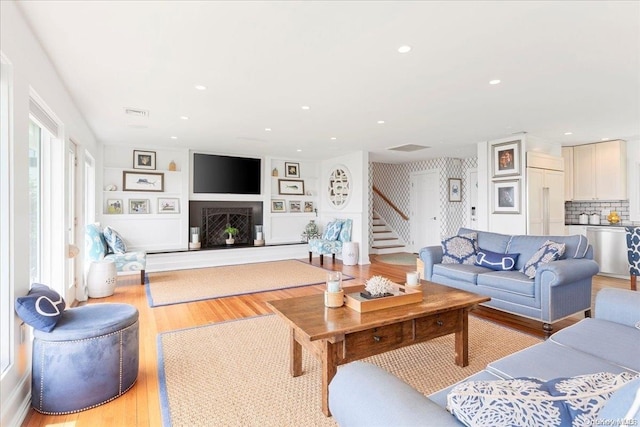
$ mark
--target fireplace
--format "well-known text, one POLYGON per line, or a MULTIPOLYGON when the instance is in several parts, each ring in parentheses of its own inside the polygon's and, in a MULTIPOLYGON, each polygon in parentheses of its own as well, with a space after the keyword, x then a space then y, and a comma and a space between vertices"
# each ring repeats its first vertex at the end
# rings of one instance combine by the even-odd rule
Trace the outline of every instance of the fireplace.
POLYGON ((240 231, 235 237, 235 246, 253 245, 255 225, 262 225, 263 219, 262 202, 216 201, 190 201, 190 227, 200 227, 201 233, 201 248, 208 248, 225 247, 227 235, 223 230, 229 225, 236 228, 240 231))

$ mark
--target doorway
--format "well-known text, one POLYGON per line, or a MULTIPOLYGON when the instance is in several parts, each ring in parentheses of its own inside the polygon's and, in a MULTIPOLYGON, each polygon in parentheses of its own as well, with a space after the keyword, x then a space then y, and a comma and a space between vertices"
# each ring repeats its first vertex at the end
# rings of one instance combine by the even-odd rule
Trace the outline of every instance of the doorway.
POLYGON ((476 168, 467 169, 467 184, 466 188, 467 192, 466 205, 465 207, 466 211, 465 215, 467 227, 474 230, 478 229, 478 172, 476 168))
POLYGON ((413 252, 418 252, 421 248, 440 244, 440 231, 441 227, 440 212, 439 183, 440 171, 436 169, 432 170, 411 173, 410 178, 410 204, 411 208, 410 221, 411 238, 409 243, 412 248, 413 252))

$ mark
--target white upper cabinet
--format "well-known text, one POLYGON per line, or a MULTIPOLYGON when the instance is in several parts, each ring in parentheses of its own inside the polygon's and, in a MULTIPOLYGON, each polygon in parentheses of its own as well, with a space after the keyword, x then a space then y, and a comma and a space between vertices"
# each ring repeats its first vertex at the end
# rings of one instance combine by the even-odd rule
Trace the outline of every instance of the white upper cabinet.
POLYGON ((564 189, 564 200, 569 201, 573 200, 574 196, 573 182, 574 176, 573 164, 574 162, 574 152, 573 147, 562 147, 562 156, 564 160, 564 182, 565 180, 564 189))
POLYGON ((573 200, 579 201, 596 200, 627 200, 626 145, 625 141, 617 140, 600 143, 577 146, 573 146, 573 200))

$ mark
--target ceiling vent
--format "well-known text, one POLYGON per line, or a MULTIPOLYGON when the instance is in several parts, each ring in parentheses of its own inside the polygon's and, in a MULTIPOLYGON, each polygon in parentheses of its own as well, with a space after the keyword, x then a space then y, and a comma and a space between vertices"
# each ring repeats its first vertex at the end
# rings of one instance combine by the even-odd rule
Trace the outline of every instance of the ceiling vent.
POLYGON ((404 144, 406 145, 402 145, 394 147, 388 148, 388 150, 393 151, 407 152, 411 152, 418 151, 424 149, 430 148, 432 147, 413 144, 404 144))
POLYGON ((126 108, 125 106, 125 114, 136 117, 141 118, 147 118, 149 115, 149 111, 147 110, 138 109, 134 108, 126 108))

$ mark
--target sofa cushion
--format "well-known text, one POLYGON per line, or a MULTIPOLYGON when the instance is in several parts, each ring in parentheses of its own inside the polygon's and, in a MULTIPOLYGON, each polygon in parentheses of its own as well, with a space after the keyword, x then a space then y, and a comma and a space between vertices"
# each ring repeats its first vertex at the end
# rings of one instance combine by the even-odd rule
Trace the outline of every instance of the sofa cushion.
POLYGON ((640 331, 633 327, 595 318, 586 318, 576 324, 558 331, 550 337, 550 341, 606 360, 627 369, 640 373, 640 359, 639 355, 640 341, 640 331))
POLYGON ((558 259, 580 259, 585 257, 588 251, 589 244, 587 238, 581 235, 565 236, 544 236, 522 235, 513 235, 510 241, 507 249, 503 253, 520 253, 520 257, 515 269, 521 269, 533 254, 548 240, 560 243, 564 243, 566 248, 564 254, 558 259))
MULTIPOLYGON (((626 384, 612 395, 598 414, 598 420, 603 421, 594 425, 606 425, 611 423, 611 420, 622 420, 620 419, 634 420, 636 425, 640 425, 640 377, 626 384)), ((631 426, 631 423, 626 424, 631 426)))
POLYGON ((475 285, 477 280, 478 275, 493 271, 484 267, 468 264, 436 264, 433 268, 433 275, 439 275, 450 279, 457 280, 473 284, 475 285))
POLYGON ((104 238, 107 244, 110 253, 120 254, 124 254, 127 250, 126 244, 118 232, 109 226, 106 226, 103 231, 104 238))
POLYGON ((497 271, 504 271, 513 270, 516 264, 519 254, 502 254, 483 249, 478 249, 476 257, 475 264, 481 266, 497 271))
POLYGON ((99 224, 87 224, 85 227, 85 258, 91 260, 101 260, 108 252, 108 248, 103 233, 99 224))
POLYGON ((510 241, 512 236, 498 233, 474 230, 462 227, 458 231, 458 235, 473 233, 477 233, 477 240, 479 248, 488 250, 499 253, 506 253, 510 241))
POLYGON ((515 294, 533 297, 535 292, 535 281, 529 278, 524 274, 518 271, 493 271, 481 274, 477 277, 477 285, 491 288, 515 294))
POLYGON ((26 296, 17 298, 15 308, 18 315, 23 321, 37 330, 48 332, 52 331, 62 316, 66 304, 62 296, 55 291, 44 285, 34 283, 26 296))
POLYGON ((566 245, 563 243, 557 243, 550 240, 547 240, 531 257, 522 268, 521 271, 530 278, 534 278, 538 267, 542 264, 557 260, 564 254, 566 245))
POLYGON ((635 378, 632 374, 624 373, 617 375, 606 372, 570 378, 558 378, 546 382, 533 378, 520 378, 509 380, 479 381, 470 381, 462 383, 453 388, 447 398, 447 409, 463 423, 470 426, 524 425, 532 425, 532 415, 535 414, 535 425, 555 426, 590 425, 611 395, 635 378))
POLYGON ((477 233, 471 233, 458 235, 447 238, 442 241, 443 254, 442 263, 445 264, 474 264, 477 250, 477 233))
POLYGON ((351 241, 352 219, 348 219, 343 222, 339 235, 337 239, 343 242, 349 242, 351 241))
POLYGON ((324 240, 334 241, 338 239, 343 223, 342 221, 333 221, 328 223, 323 233, 322 238, 324 240))

